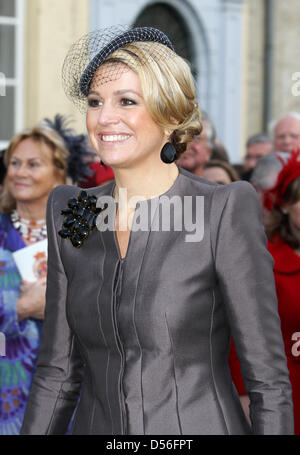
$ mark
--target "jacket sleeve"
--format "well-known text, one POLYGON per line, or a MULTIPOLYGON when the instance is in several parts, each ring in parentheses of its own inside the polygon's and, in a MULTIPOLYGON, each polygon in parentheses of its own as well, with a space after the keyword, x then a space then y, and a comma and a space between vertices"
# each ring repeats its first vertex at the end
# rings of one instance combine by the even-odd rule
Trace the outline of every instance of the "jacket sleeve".
POLYGON ((244 383, 250 399, 250 416, 252 423, 253 434, 293 434, 293 410, 289 377, 277 306, 277 301, 273 269, 273 260, 266 247, 267 242, 261 218, 261 210, 259 200, 255 190, 248 182, 236 182, 215 190, 212 211, 215 229, 213 245, 216 271, 220 287, 224 300, 235 347, 240 364, 244 383))
POLYGON ((59 252, 60 238, 57 234, 58 229, 55 225, 55 212, 53 208, 54 196, 59 197, 59 190, 63 187, 58 187, 51 192, 48 201, 47 210, 48 260, 45 317, 37 366, 29 396, 22 427, 21 434, 33 434, 37 435, 46 434, 65 434, 78 400, 81 385, 83 365, 76 339, 69 327, 66 316, 67 279, 59 252))
POLYGON ((242 378, 240 365, 236 352, 233 341, 231 338, 230 348, 229 361, 230 370, 232 379, 235 386, 239 395, 247 395, 247 391, 245 389, 244 383, 242 378))

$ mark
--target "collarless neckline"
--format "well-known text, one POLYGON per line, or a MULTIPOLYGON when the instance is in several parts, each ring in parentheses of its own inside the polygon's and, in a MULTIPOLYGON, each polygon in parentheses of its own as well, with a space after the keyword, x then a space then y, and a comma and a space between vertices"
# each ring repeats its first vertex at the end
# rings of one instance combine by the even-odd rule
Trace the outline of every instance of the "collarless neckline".
MULTIPOLYGON (((148 203, 149 201, 153 201, 160 198, 160 197, 165 196, 172 192, 175 188, 177 185, 181 175, 181 168, 176 164, 178 170, 178 174, 170 187, 164 192, 156 196, 149 198, 148 199, 144 198, 138 201, 136 205, 138 205, 142 203, 148 203)), ((113 195, 116 187, 116 183, 114 182, 110 191, 110 196, 113 197, 115 197, 113 195)), ((116 200, 115 202, 116 206, 118 203, 116 200)))
MULTIPOLYGON (((120 246, 117 238, 117 234, 115 229, 116 213, 118 204, 115 200, 114 220, 114 224, 113 237, 115 247, 117 252, 118 258, 121 262, 125 262, 128 258, 131 250, 131 246, 133 241, 133 237, 135 233, 132 227, 136 220, 136 216, 137 210, 142 203, 148 205, 149 201, 153 204, 158 201, 162 196, 166 196, 173 192, 176 188, 180 179, 181 175, 181 169, 177 164, 178 174, 175 179, 170 188, 163 193, 152 198, 147 199, 143 199, 137 202, 132 217, 132 225, 130 231, 126 252, 125 256, 121 256, 120 246)), ((110 190, 110 195, 112 198, 116 184, 114 183, 110 190)), ((147 234, 149 235, 150 230, 147 234)))

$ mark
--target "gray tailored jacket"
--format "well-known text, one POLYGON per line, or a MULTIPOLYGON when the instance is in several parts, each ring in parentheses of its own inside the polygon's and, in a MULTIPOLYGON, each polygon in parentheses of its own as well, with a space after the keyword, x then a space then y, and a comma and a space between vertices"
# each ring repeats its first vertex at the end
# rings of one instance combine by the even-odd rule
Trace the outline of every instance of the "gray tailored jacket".
MULTIPOLYGON (((213 184, 180 168, 179 174, 172 186, 164 195, 137 203, 126 258, 121 258, 114 230, 94 229, 80 248, 75 248, 70 241, 57 235, 64 219, 61 213, 71 197, 77 197, 81 189, 71 186, 59 186, 52 191, 48 201, 47 214, 49 248, 45 319, 39 356, 22 428, 21 434, 64 434, 77 403, 71 434, 225 435, 250 434, 293 434, 293 414, 289 378, 280 327, 272 267, 273 261, 266 248, 266 239, 260 216, 260 204, 255 191, 248 182, 237 182, 227 185, 213 184), (177 227, 184 218, 184 210, 170 210, 171 230, 154 228, 163 215, 162 196, 169 198, 191 196, 194 220, 201 226, 199 239, 191 242, 191 225, 185 221, 181 230, 177 227), (252 426, 248 425, 230 375, 228 356, 231 336, 233 336, 245 385, 251 401, 250 411, 252 426), (142 208, 149 212, 148 229, 137 229, 142 208), (196 196, 202 196, 197 210, 196 196)), ((115 183, 111 181, 103 186, 86 190, 98 198, 112 194, 115 183)))

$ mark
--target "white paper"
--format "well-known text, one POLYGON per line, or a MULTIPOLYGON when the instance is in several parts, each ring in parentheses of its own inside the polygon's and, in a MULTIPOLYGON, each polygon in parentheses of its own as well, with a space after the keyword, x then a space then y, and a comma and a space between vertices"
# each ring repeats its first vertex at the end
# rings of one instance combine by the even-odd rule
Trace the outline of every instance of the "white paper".
POLYGON ((23 280, 30 282, 34 282, 41 278, 46 277, 47 271, 47 239, 45 239, 29 246, 23 248, 13 253, 14 258, 18 268, 21 276, 23 280))

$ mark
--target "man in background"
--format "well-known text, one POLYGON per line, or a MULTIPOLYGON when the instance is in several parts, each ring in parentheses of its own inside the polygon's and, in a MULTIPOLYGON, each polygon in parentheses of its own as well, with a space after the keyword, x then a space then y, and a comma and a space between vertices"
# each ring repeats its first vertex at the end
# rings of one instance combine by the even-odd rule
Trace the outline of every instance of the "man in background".
POLYGON ((251 176, 252 172, 258 161, 262 157, 272 152, 272 142, 268 136, 264 133, 260 133, 252 136, 247 140, 246 147, 246 154, 244 160, 244 167, 242 175, 242 180, 249 180, 251 176))
POLYGON ((292 111, 285 114, 277 120, 271 121, 269 128, 269 133, 270 137, 273 142, 273 149, 284 152, 290 152, 299 148, 300 148, 300 113, 292 111))
POLYGON ((195 137, 194 137, 193 141, 189 144, 187 149, 177 162, 178 166, 180 166, 184 168, 190 172, 196 175, 201 176, 203 172, 203 168, 204 164, 210 160, 213 151, 214 145, 216 138, 216 131, 212 121, 204 111, 201 111, 203 129, 201 133, 195 137))

